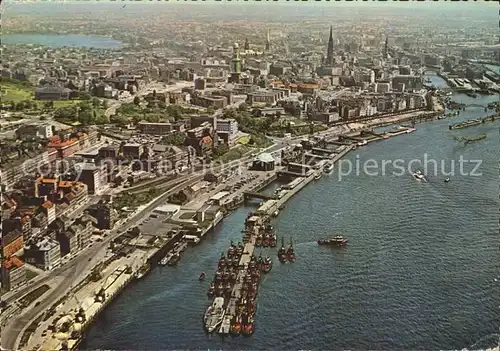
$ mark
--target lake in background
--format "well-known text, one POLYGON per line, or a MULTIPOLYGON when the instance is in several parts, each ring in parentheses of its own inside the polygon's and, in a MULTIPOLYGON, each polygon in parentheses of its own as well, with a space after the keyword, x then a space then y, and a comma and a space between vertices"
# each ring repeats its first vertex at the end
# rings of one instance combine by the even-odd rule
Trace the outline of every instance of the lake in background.
POLYGON ((47 46, 52 47, 61 47, 65 46, 93 48, 100 49, 118 49, 124 46, 122 42, 111 38, 103 37, 69 34, 60 35, 46 34, 9 34, 5 35, 2 35, 2 44, 30 44, 47 46))

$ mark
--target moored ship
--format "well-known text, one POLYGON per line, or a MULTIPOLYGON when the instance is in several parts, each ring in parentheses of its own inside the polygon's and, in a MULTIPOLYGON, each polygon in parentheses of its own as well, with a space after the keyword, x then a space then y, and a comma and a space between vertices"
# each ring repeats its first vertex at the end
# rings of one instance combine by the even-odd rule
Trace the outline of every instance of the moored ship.
POLYGON ((296 258, 294 251, 292 239, 290 237, 290 243, 289 247, 287 251, 287 257, 289 262, 295 262, 296 258))
POLYGON ((222 322, 225 314, 224 303, 224 297, 216 297, 211 305, 207 309, 204 316, 204 323, 206 330, 210 333, 214 331, 222 322))
POLYGON ((278 251, 278 257, 280 262, 282 263, 286 263, 288 259, 287 254, 287 253, 284 242, 284 237, 282 237, 282 244, 279 250, 278 251))
POLYGON ((330 239, 322 239, 318 240, 318 245, 331 246, 339 247, 346 246, 348 242, 349 241, 342 236, 336 236, 330 239))

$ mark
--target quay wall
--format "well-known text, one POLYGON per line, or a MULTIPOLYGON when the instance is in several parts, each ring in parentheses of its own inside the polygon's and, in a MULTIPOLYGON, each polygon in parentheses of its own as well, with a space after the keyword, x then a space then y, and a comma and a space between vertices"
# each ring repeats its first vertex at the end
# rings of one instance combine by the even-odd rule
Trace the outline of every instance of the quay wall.
POLYGON ((70 340, 68 344, 68 350, 76 350, 83 339, 84 335, 84 331, 94 322, 97 317, 124 289, 128 284, 128 283, 134 279, 134 272, 128 274, 123 271, 119 278, 125 275, 125 279, 118 279, 110 285, 106 291, 106 297, 102 303, 100 303, 100 306, 89 315, 86 314, 86 321, 82 325, 82 332, 78 338, 74 340, 70 340))

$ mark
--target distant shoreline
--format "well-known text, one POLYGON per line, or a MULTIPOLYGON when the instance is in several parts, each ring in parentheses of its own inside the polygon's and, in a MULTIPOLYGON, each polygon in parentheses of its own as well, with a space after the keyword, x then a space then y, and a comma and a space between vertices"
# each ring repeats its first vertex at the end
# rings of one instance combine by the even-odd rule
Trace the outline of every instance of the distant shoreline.
POLYGON ((62 47, 66 46, 103 49, 112 49, 110 50, 122 49, 126 47, 127 43, 121 40, 109 36, 78 33, 61 33, 39 32, 30 31, 22 32, 7 31, 7 33, 4 32, 2 36, 2 44, 7 45, 36 45, 54 47, 62 47), (33 40, 28 39, 32 37, 33 40))

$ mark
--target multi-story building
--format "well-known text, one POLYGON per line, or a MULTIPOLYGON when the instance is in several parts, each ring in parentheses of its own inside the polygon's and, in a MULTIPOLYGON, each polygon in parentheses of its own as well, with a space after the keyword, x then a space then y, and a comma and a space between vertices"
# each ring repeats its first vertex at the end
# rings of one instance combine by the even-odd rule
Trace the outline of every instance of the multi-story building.
POLYGON ((234 139, 234 137, 236 137, 238 133, 238 123, 236 120, 232 119, 218 119, 217 124, 217 131, 218 135, 225 134, 229 135, 228 136, 229 141, 230 140, 234 139))
MULTIPOLYGON (((2 246, 2 257, 5 259, 10 257, 14 255, 18 251, 23 248, 24 244, 24 239, 21 231, 17 229, 9 232, 5 232, 4 226, 2 234, 2 238, 1 242, 2 246)), ((4 222, 1 223, 4 225, 4 222)))
POLYGON ((172 124, 167 122, 165 123, 152 123, 142 121, 138 123, 137 127, 140 133, 144 134, 155 135, 164 135, 168 134, 172 132, 173 128, 172 124))
POLYGON ((138 159, 142 153, 143 151, 143 146, 139 144, 129 143, 131 144, 127 144, 123 145, 123 155, 125 158, 134 159, 138 159))
POLYGON ((60 265, 61 259, 61 255, 60 246, 58 242, 48 237, 44 237, 43 239, 30 243, 24 248, 25 262, 32 264, 41 269, 46 270, 50 270, 60 265))
POLYGON ((72 138, 67 140, 55 138, 50 142, 49 141, 48 147, 57 150, 59 158, 63 159, 64 158, 71 156, 80 150, 80 141, 76 138, 72 138))
POLYGON ((51 125, 44 125, 30 124, 22 126, 16 130, 15 134, 18 139, 27 139, 38 138, 47 139, 53 136, 53 130, 51 125))
POLYGON ((58 87, 48 86, 47 87, 43 87, 35 89, 35 99, 40 100, 65 100, 69 99, 69 98, 71 91, 70 89, 58 87))
POLYGON ((33 233, 35 233, 35 230, 40 231, 41 231, 45 230, 48 226, 48 221, 47 216, 44 212, 40 211, 32 217, 31 222, 33 233))
POLYGON ((27 279, 25 267, 24 262, 16 256, 12 256, 7 258, 2 261, 1 278, 2 283, 2 287, 5 291, 9 291, 18 287, 26 283, 27 279))
POLYGON ((78 175, 78 180, 86 185, 87 185, 88 193, 91 194, 96 194, 100 192, 102 188, 107 182, 107 178, 106 169, 105 165, 101 166, 96 166, 95 164, 87 162, 88 163, 80 163, 75 165, 75 169, 78 175))
POLYGON ((18 213, 17 212, 16 217, 14 217, 6 220, 2 223, 3 227, 4 233, 8 233, 14 230, 19 230, 24 238, 24 240, 28 240, 32 235, 31 216, 26 214, 18 213))
POLYGON ((112 229, 113 226, 117 219, 116 211, 113 208, 111 203, 99 203, 89 207, 88 210, 89 213, 92 217, 96 218, 97 222, 95 226, 100 229, 112 229))
POLYGON ((72 230, 70 226, 66 231, 56 234, 56 237, 59 243, 60 248, 61 258, 71 253, 77 253, 80 249, 80 233, 76 230, 72 230))
POLYGON ((46 215, 47 221, 47 225, 48 225, 53 222, 56 218, 56 208, 54 204, 50 201, 45 201, 41 206, 41 211, 46 215))
POLYGON ((100 160, 101 159, 113 159, 113 160, 117 158, 119 150, 118 146, 114 145, 107 145, 109 146, 104 146, 100 148, 98 152, 100 160))
MULTIPOLYGON (((79 249, 84 249, 89 245, 92 234, 97 224, 97 220, 92 217, 88 215, 82 215, 67 229, 78 233, 78 245, 79 249)), ((116 213, 112 207, 113 206, 109 206, 109 210, 106 208, 103 215, 110 219, 106 219, 110 222, 105 224, 110 228, 103 228, 106 229, 111 229, 116 221, 116 213)))
POLYGON ((422 77, 418 76, 406 75, 400 75, 392 78, 392 85, 393 87, 397 87, 400 83, 404 84, 406 90, 410 91, 411 90, 415 90, 417 91, 422 89, 423 85, 422 77))

